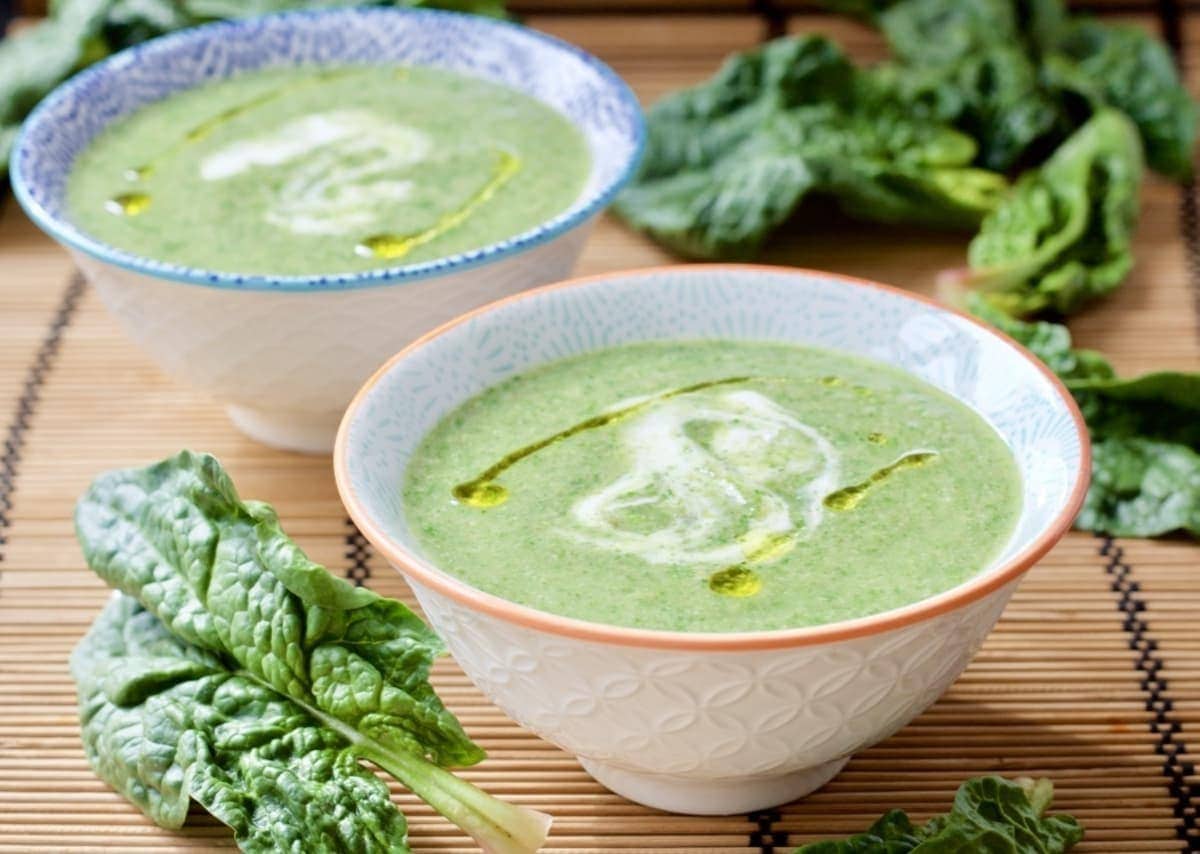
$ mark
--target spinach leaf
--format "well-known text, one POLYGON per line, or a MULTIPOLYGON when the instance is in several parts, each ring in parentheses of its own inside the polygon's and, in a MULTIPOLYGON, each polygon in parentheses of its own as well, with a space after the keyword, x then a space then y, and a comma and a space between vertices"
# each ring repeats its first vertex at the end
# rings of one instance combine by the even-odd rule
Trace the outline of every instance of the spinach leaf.
POLYGON ((1068 379, 1067 384, 1075 396, 1093 434, 1102 437, 1132 438, 1139 437, 1179 443, 1200 450, 1200 373, 1161 371, 1126 379, 1110 376, 1093 376, 1068 379))
POLYGON ((503 0, 59 0, 51 3, 49 18, 19 34, 0 40, 0 172, 6 172, 11 147, 21 121, 52 88, 80 69, 116 51, 168 32, 224 18, 238 18, 299 8, 325 8, 362 5, 409 7, 433 7, 500 17, 505 14, 503 0))
POLYGON ((948 854, 952 852, 989 852, 993 854, 1058 854, 1069 850, 1083 838, 1082 827, 1070 816, 1044 816, 1052 796, 1052 786, 1048 780, 1019 779, 1013 782, 993 775, 969 779, 960 786, 950 813, 935 818, 921 827, 915 827, 903 811, 893 810, 882 817, 864 833, 843 840, 812 843, 796 849, 795 854, 948 854))
POLYGON ((881 86, 923 116, 952 125, 979 141, 979 165, 1001 171, 1009 170, 1059 142, 1093 113, 1110 106, 1124 112, 1137 126, 1151 167, 1169 177, 1183 179, 1190 175, 1197 132, 1197 107, 1182 84, 1168 48, 1159 39, 1137 27, 1107 24, 1085 17, 1068 16, 1061 0, 904 0, 875 3, 830 4, 867 18, 882 30, 897 60, 874 70, 881 86))
POLYGON ((1131 246, 1138 210, 1138 192, 1141 176, 1141 149, 1134 126, 1121 112, 1103 109, 1061 145, 1043 166, 1023 175, 1010 194, 984 222, 968 251, 970 271, 958 277, 958 284, 977 288, 1010 314, 1025 315, 1050 310, 1065 314, 1117 287, 1133 265, 1131 246))
POLYGON ((109 0, 66 0, 57 5, 53 17, 21 34, 0 41, 0 170, 7 171, 8 156, 20 122, 48 91, 87 62, 102 57, 106 49, 97 43, 97 34, 109 0))
POLYGON ((1122 437, 1103 439, 1093 443, 1093 476, 1092 483, 1076 524, 1086 530, 1103 531, 1115 536, 1152 537, 1183 529, 1200 538, 1200 454, 1186 444, 1143 438, 1122 437))
POLYGON ((1058 99, 1042 83, 1033 45, 1055 29, 1062 11, 1057 1, 1037 0, 1026 5, 1004 0, 902 0, 881 11, 875 18, 897 60, 870 70, 877 86, 921 117, 951 125, 975 139, 979 146, 977 164, 989 169, 1006 172, 1027 158, 1031 149, 1044 147, 1064 135, 1064 119, 1058 99))
POLYGON ((1005 173, 1027 158, 1030 150, 1062 135, 1063 119, 1057 102, 1042 86, 1037 68, 1019 47, 1005 43, 973 50, 959 60, 936 64, 885 63, 867 71, 878 90, 911 110, 914 116, 952 126, 976 140, 979 147, 976 163, 985 168, 1005 173))
MULTIPOLYGON (((134 622, 154 653, 134 657, 113 651, 103 630, 81 643, 76 671, 86 720, 102 712, 100 725, 83 730, 96 771, 156 819, 182 820, 177 801, 190 795, 210 807, 217 795, 195 787, 192 763, 217 762, 204 779, 239 773, 255 779, 232 777, 213 813, 251 840, 259 819, 226 811, 223 798, 239 798, 250 811, 261 760, 275 756, 281 764, 260 772, 289 785, 294 779, 301 802, 331 767, 356 786, 351 759, 362 757, 383 768, 492 851, 534 851, 545 837, 548 818, 494 799, 439 767, 473 764, 483 757, 427 683, 431 661, 444 650, 438 638, 402 604, 348 584, 311 562, 283 532, 269 505, 242 501, 214 457, 184 452, 147 468, 113 472, 96 479, 75 510, 77 535, 90 567, 108 583, 136 600, 149 616, 125 609, 122 622, 134 622), (242 753, 262 746, 223 724, 222 686, 236 693, 229 715, 242 716, 240 703, 269 710, 273 733, 287 734, 286 719, 314 733, 283 745, 270 741, 265 755, 242 753), (144 749, 136 739, 148 739, 183 765, 121 761, 127 734, 134 754, 144 749), (193 720, 176 710, 175 688, 215 707, 216 717, 197 711, 193 720), (102 671, 103 704, 89 711, 98 700, 89 673, 102 671), (162 624, 152 632, 146 625, 150 615, 162 624)), ((303 839, 312 830, 294 814, 277 816, 303 839)))
POLYGON ((648 112, 648 147, 636 180, 618 199, 614 210, 631 224, 684 255, 706 258, 751 257, 775 228, 787 220, 809 191, 831 196, 853 217, 885 222, 913 222, 946 227, 970 227, 992 208, 1007 185, 1001 176, 971 167, 976 145, 967 137, 947 127, 909 118, 901 108, 879 102, 838 48, 819 36, 780 40, 731 58, 709 82, 669 97, 648 112))
POLYGON ((405 819, 392 804, 387 786, 359 762, 353 746, 296 704, 254 679, 230 672, 219 658, 172 635, 161 622, 128 596, 116 593, 72 657, 71 668, 78 685, 84 744, 89 760, 98 773, 161 826, 178 829, 186 820, 190 798, 235 830, 237 842, 245 851, 407 852, 405 819))
POLYGON ((1125 113, 1137 126, 1145 149, 1148 166, 1168 177, 1180 180, 1190 177, 1197 134, 1197 106, 1181 83, 1170 50, 1159 40, 1139 27, 1105 24, 1089 19, 1075 19, 1061 29, 1046 63, 1046 75, 1053 87, 1073 92, 1087 100, 1095 110, 1109 105, 1125 113))
POLYGON ((1156 372, 1125 379, 1118 377, 1109 362, 1098 352, 1072 348, 1070 334, 1064 325, 1045 322, 1025 322, 1013 318, 975 294, 969 302, 970 310, 1031 350, 1059 376, 1075 398, 1086 421, 1093 444, 1092 484, 1075 526, 1085 530, 1101 531, 1120 536, 1152 537, 1180 529, 1200 537, 1200 373, 1156 372))

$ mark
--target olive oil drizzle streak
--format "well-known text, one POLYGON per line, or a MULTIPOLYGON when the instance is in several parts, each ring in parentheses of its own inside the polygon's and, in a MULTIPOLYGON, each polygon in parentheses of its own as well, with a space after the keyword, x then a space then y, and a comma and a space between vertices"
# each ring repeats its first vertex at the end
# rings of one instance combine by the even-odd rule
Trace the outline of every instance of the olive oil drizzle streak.
MULTIPOLYGON (((175 155, 190 145, 205 138, 222 125, 263 105, 293 91, 340 78, 356 70, 351 68, 319 71, 310 77, 282 85, 218 113, 194 126, 175 142, 141 165, 125 170, 124 176, 127 181, 134 183, 142 181, 151 176, 162 162, 175 155)), ((105 202, 105 208, 112 213, 128 216, 138 216, 150 206, 151 196, 140 192, 118 194, 105 202)))
POLYGON ((890 464, 872 473, 866 480, 848 486, 831 493, 823 499, 824 506, 834 511, 846 511, 854 509, 866 498, 869 492, 886 481, 897 472, 907 469, 922 467, 937 458, 937 451, 916 451, 905 454, 890 464))
POLYGON ((403 257, 415 248, 431 241, 462 224, 480 207, 490 200, 521 168, 521 160, 509 152, 500 150, 491 178, 459 208, 443 215, 431 226, 421 231, 407 234, 395 233, 381 233, 366 237, 356 248, 356 253, 363 256, 394 260, 403 257))
POLYGON ((482 509, 498 506, 507 500, 509 491, 495 480, 507 470, 524 459, 546 448, 583 432, 603 427, 624 419, 644 409, 652 404, 680 396, 716 387, 739 384, 762 378, 739 376, 705 381, 667 391, 644 399, 630 405, 593 416, 554 434, 518 449, 506 455, 475 478, 456 485, 452 490, 453 497, 462 504, 482 509))

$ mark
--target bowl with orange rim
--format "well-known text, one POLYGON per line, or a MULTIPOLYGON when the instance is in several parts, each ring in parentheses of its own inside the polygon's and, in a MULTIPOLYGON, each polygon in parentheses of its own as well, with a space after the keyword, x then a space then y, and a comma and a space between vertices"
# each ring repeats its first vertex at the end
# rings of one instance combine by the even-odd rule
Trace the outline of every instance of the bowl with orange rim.
MULTIPOLYGON (((1069 394, 1051 373, 1020 345, 969 317, 901 289, 829 273, 747 265, 693 265, 604 274, 546 286, 477 309, 424 336, 393 357, 362 387, 344 416, 335 446, 335 472, 341 499, 365 538, 407 579, 428 618, 475 685, 517 722, 573 754, 601 784, 637 802, 671 811, 695 814, 733 814, 772 806, 806 795, 835 776, 853 754, 896 732, 935 701, 969 664, 1025 573, 1069 528, 1086 492, 1091 459, 1085 426, 1069 394), (735 632, 669 631, 602 623, 551 613, 478 589, 438 566, 412 532, 401 490, 407 467, 423 439, 445 415, 499 382, 562 358, 620 345, 715 338, 782 341, 864 356, 899 368, 970 407, 999 434, 1019 470, 1019 509, 1012 534, 993 561, 947 590, 880 613, 801 628, 735 632)), ((530 568, 537 583, 554 584, 554 566, 530 568)))

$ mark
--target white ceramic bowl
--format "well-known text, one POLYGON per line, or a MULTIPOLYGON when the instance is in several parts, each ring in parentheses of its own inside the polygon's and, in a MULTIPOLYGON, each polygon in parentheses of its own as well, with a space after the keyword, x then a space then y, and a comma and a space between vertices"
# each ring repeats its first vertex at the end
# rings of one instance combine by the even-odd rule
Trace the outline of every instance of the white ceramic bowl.
POLYGON ((376 549, 405 575, 431 622, 471 679, 516 721, 575 755, 598 781, 635 801, 673 811, 707 814, 745 812, 794 799, 829 781, 855 752, 896 732, 937 698, 964 669, 1000 614, 1023 573, 1063 535, 1077 512, 1088 483, 1089 451, 1084 424, 1069 395, 1053 375, 1021 347, 971 319, 901 290, 825 273, 766 267, 704 265, 610 274, 543 288, 493 304, 432 332, 394 357, 359 392, 342 423, 334 458, 339 490, 351 516, 376 549), (400 491, 406 463, 424 434, 453 407, 506 377, 544 362, 601 347, 645 340, 715 337, 781 340, 839 349, 900 366, 972 406, 999 431, 1020 465, 1024 502, 1015 533, 995 563, 958 587, 918 603, 869 617, 799 630, 729 634, 675 633, 614 627, 555 616, 497 598, 443 573, 423 556, 406 525, 400 491))
POLYGON ((427 11, 360 8, 286 14, 208 25, 155 40, 123 52, 76 76, 47 97, 28 119, 15 146, 10 170, 16 196, 34 221, 67 248, 125 330, 171 376, 206 390, 228 405, 233 422, 250 435, 274 446, 328 453, 341 415, 353 392, 379 363, 419 334, 477 305, 569 274, 593 221, 635 168, 645 134, 641 112, 631 91, 607 66, 573 46, 516 25, 473 16, 427 11), (277 277, 216 273, 140 257, 101 242, 74 225, 64 204, 66 178, 76 156, 107 124, 173 92, 250 69, 301 64, 363 64, 395 62, 440 67, 509 85, 559 109, 584 132, 594 165, 582 193, 566 211, 535 228, 480 249, 429 262, 344 275, 277 277))

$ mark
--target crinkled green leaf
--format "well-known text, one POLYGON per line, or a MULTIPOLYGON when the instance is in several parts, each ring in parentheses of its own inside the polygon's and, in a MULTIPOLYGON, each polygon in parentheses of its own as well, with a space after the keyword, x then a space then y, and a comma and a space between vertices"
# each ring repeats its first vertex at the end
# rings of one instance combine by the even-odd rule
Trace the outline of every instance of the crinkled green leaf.
POLYGON ((1181 443, 1139 438, 1107 438, 1093 443, 1093 474, 1092 483, 1077 522, 1082 529, 1106 532, 1115 536, 1152 537, 1182 530, 1200 538, 1200 453, 1181 443))
POLYGON ((1123 112, 1137 125, 1151 167, 1172 178, 1189 176, 1197 130, 1197 107, 1183 86, 1168 48, 1162 41, 1139 27, 1106 24, 1086 17, 1069 16, 1061 0, 900 0, 896 2, 854 2, 828 4, 868 18, 882 30, 897 60, 875 70, 879 84, 922 116, 952 125, 977 139, 980 149, 978 165, 1003 171, 1031 161, 1060 141, 1095 112, 1110 106, 1123 112))
POLYGON ((968 167, 976 154, 973 140, 943 125, 910 119, 900 107, 883 103, 836 47, 819 36, 779 40, 730 58, 712 80, 669 97, 648 112, 648 146, 636 180, 618 199, 615 210, 626 220, 682 254, 697 257, 749 257, 812 191, 831 196, 852 216, 882 222, 912 222, 945 227, 971 227, 993 207, 1007 186, 1002 176, 968 167))
POLYGON ((1200 372, 1154 372, 1131 378, 1119 378, 1107 360, 1097 352, 1072 348, 1070 334, 1063 324, 1018 321, 976 295, 968 302, 971 311, 1027 347, 1062 379, 1075 398, 1085 418, 1093 444, 1092 483, 1076 524, 1079 528, 1122 536, 1153 536, 1184 529, 1200 537, 1200 372))
POLYGON ((159 824, 176 829, 184 823, 191 798, 233 829, 240 847, 251 852, 407 852, 405 820, 392 804, 386 784, 359 763, 352 746, 296 705, 260 683, 228 671, 217 655, 179 640, 132 598, 116 593, 73 654, 71 666, 78 688, 83 739, 88 758, 98 774, 159 824))
POLYGON ((1003 172, 1030 158, 1030 151, 1050 145, 1065 134, 1066 118, 1056 95, 1042 83, 1035 46, 1057 29, 1063 11, 1058 3, 1044 0, 1022 3, 1002 0, 903 0, 879 13, 875 19, 897 59, 870 71, 876 85, 891 97, 907 105, 919 117, 951 125, 975 139, 979 147, 977 165, 1003 172))
POLYGON ((1135 123, 1144 146, 1148 166, 1171 178, 1184 179, 1190 176, 1197 133, 1197 106, 1183 86, 1170 51, 1162 41, 1138 26, 1105 24, 1091 19, 1075 19, 1061 29, 1054 47, 1055 53, 1047 62, 1048 75, 1056 86, 1069 89, 1091 101, 1097 108, 1107 105, 1122 111, 1135 123))
POLYGON ((402 604, 340 580, 309 560, 282 531, 272 510, 264 504, 240 502, 232 483, 213 457, 185 452, 148 468, 115 472, 99 477, 77 505, 76 529, 89 565, 109 584, 136 598, 183 640, 226 657, 279 692, 311 704, 355 726, 369 720, 376 738, 403 749, 418 752, 443 765, 473 764, 484 756, 440 702, 426 679, 432 659, 443 651, 440 640, 402 604))
POLYGON ((1064 119, 1056 99, 1042 86, 1037 68, 1018 46, 1005 42, 970 51, 965 57, 939 64, 917 65, 902 63, 885 63, 868 71, 874 86, 885 96, 905 105, 917 117, 952 126, 975 140, 980 148, 975 163, 984 168, 1005 172, 1029 157, 1030 151, 1061 136, 1064 119))
POLYGON ((1048 781, 1010 780, 993 776, 983 776, 969 779, 959 787, 951 812, 932 820, 922 827, 916 829, 903 811, 894 810, 886 814, 864 833, 839 841, 827 841, 801 846, 794 854, 963 854, 981 852, 992 854, 1060 854, 1069 850, 1083 838, 1082 828, 1070 816, 1044 816, 1052 789, 1048 781))
POLYGON ((1023 315, 1049 310, 1068 314, 1090 300, 1110 292, 1120 284, 1132 266, 1131 242, 1138 211, 1138 192, 1141 176, 1141 152, 1135 128, 1123 114, 1114 110, 1102 110, 1062 144, 1042 167, 1024 174, 1009 195, 985 221, 967 252, 971 271, 963 278, 966 285, 986 292, 991 300, 1012 314, 1023 315))
MULTIPOLYGON (((164 733, 155 743, 198 751, 196 738, 170 703, 180 684, 212 704, 235 687, 239 697, 278 718, 304 714, 314 732, 268 745, 244 741, 254 757, 215 757, 222 769, 236 760, 241 778, 198 796, 178 769, 154 765, 129 789, 106 763, 123 749, 119 739, 129 733, 137 753, 139 734, 114 726, 92 752, 98 771, 154 816, 175 819, 180 791, 189 792, 236 829, 257 824, 242 814, 256 798, 296 788, 296 798, 333 774, 333 781, 359 779, 348 764, 355 757, 373 760, 494 852, 534 851, 545 837, 547 817, 497 801, 437 766, 473 764, 483 757, 427 682, 431 661, 443 650, 439 640, 406 606, 340 580, 309 560, 283 532, 270 506, 240 500, 228 476, 213 457, 185 452, 146 468, 112 472, 98 478, 77 504, 76 531, 89 565, 108 583, 133 598, 162 625, 144 646, 156 654, 106 662, 102 684, 106 701, 123 708, 135 703, 141 711, 125 722, 164 733), (286 763, 286 774, 268 765, 256 770, 267 758, 286 763), (216 670, 200 677, 196 662, 216 670)), ((308 817, 279 808, 276 819, 303 838, 308 817)), ((87 680, 90 664, 76 668, 77 679, 87 680)), ((356 832, 350 815, 339 832, 356 832)), ((141 626, 146 621, 130 611, 125 617, 141 626)), ((94 694, 81 680, 81 696, 94 694)))

